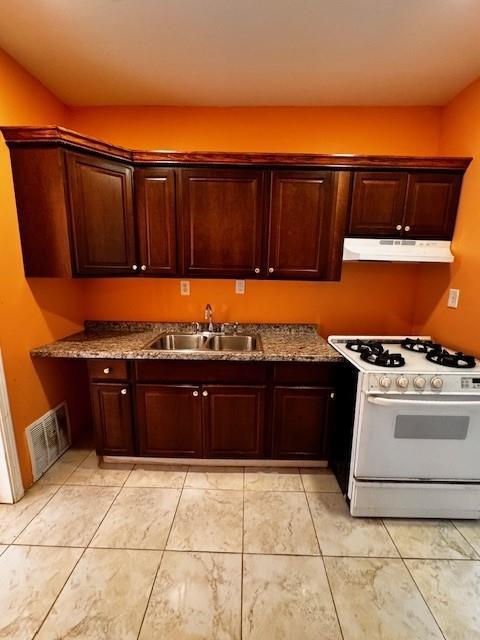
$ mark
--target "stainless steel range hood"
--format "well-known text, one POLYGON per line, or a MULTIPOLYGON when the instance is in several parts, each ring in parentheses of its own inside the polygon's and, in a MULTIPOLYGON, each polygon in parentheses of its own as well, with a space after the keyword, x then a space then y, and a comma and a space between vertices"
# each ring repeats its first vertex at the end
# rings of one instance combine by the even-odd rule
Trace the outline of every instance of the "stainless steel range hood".
POLYGON ((378 261, 401 262, 439 262, 446 263, 453 262, 454 258, 450 246, 450 241, 401 239, 396 238, 392 239, 356 238, 347 237, 344 241, 343 261, 378 261))

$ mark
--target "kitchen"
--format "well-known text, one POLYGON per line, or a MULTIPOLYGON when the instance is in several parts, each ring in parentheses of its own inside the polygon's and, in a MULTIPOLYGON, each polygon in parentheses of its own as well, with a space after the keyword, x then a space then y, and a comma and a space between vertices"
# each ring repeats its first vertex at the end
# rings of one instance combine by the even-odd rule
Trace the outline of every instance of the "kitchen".
MULTIPOLYGON (((28 586, 18 579, 4 605, 4 637, 67 637, 73 618, 72 584, 80 580, 79 602, 88 602, 93 576, 114 590, 118 562, 125 582, 140 581, 134 601, 118 600, 125 613, 109 637, 287 637, 295 626, 303 637, 397 637, 476 637, 480 632, 474 603, 480 580, 475 414, 478 357, 476 217, 479 84, 467 61, 440 69, 426 55, 437 93, 413 79, 407 98, 378 93, 374 105, 344 80, 340 87, 357 91, 356 97, 319 93, 312 102, 299 75, 281 98, 225 98, 219 89, 210 103, 204 95, 170 101, 152 94, 147 101, 133 78, 120 95, 86 76, 76 86, 68 77, 49 76, 45 52, 29 60, 20 26, 36 30, 49 16, 37 7, 30 16, 6 4, 1 73, 2 182, 5 186, 1 342, 18 466, 27 495, 13 505, 1 505, 0 572, 36 571, 38 583, 52 586, 21 632, 15 601, 29 599, 28 586), (28 449, 28 428, 65 403, 55 417, 58 435, 69 421, 73 445, 50 469, 35 466, 35 447, 28 449), (223 575, 221 602, 198 605, 198 594, 218 571, 223 575), (439 347, 466 353, 458 370, 438 362, 439 347), (361 428, 377 422, 391 423, 393 438, 361 428), (55 575, 44 575, 40 568, 48 553, 60 563, 55 575), (433 576, 459 586, 444 598, 433 576), (392 368, 373 362, 386 350, 395 355, 392 368), (145 544, 140 539, 147 521, 159 535, 145 544), (368 580, 372 569, 385 577, 382 586, 368 580), (418 337, 425 340, 406 350, 401 340, 418 337), (179 600, 167 584, 187 589, 179 600), (388 403, 415 402, 397 412, 388 403), (390 603, 380 612, 374 604, 379 597, 390 603), (355 353, 346 342, 363 338, 355 353), (84 439, 93 425, 96 442, 84 439), (418 405, 435 402, 420 416, 418 405), (187 334, 188 348, 175 348, 187 334), (295 582, 279 589, 288 574, 295 582), (370 340, 381 338, 383 352, 370 340), (396 493, 383 494, 387 483, 396 493)), ((78 606, 83 637, 108 637, 111 614, 99 604, 100 631, 78 606)), ((468 6, 455 13, 465 40, 477 8, 468 6)), ((129 3, 104 3, 105 7, 126 19, 129 3)), ((59 11, 57 19, 71 30, 73 18, 59 11)), ((449 19, 433 11, 441 34, 449 19)), ((451 51, 460 46, 448 29, 451 51)), ((87 19, 77 5, 75 19, 87 19)))

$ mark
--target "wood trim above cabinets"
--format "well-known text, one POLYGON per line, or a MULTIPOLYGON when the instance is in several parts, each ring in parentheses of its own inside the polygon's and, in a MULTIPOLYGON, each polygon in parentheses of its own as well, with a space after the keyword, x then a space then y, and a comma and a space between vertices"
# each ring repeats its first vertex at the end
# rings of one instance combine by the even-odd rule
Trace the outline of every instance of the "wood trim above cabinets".
POLYGON ((9 148, 28 145, 33 146, 55 145, 99 154, 113 158, 127 161, 139 165, 155 165, 160 163, 166 165, 198 164, 231 165, 292 165, 302 167, 308 166, 332 168, 401 168, 466 170, 473 158, 467 157, 362 155, 348 154, 273 153, 186 151, 169 151, 163 150, 149 151, 128 149, 99 140, 62 127, 51 126, 41 127, 19 127, 5 126, 0 129, 9 148))

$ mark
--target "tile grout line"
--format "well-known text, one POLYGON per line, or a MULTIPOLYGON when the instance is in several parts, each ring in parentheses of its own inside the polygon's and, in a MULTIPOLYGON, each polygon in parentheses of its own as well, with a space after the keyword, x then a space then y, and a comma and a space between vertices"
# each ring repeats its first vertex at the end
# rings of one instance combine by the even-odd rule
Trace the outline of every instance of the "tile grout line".
POLYGON ((72 575, 83 557, 84 557, 87 547, 83 547, 83 550, 78 559, 75 563, 65 580, 62 586, 57 595, 54 599, 46 614, 43 618, 33 637, 35 639, 49 616, 61 594, 65 588, 72 575))
POLYGON ((337 621, 340 633, 342 640, 345 638, 342 626, 340 620, 333 592, 331 585, 330 580, 325 562, 324 556, 321 556, 321 560, 323 565, 327 582, 332 600, 333 605, 337 621))
POLYGON ((480 554, 477 550, 473 545, 460 530, 456 525, 454 521, 450 519, 449 521, 460 535, 473 550, 476 556, 477 557, 469 560, 480 560, 480 554))
MULTIPOLYGON (((322 558, 324 554, 319 540, 319 539, 312 512, 308 497, 308 494, 305 490, 305 498, 310 516, 315 535, 316 540, 319 551, 319 554, 322 558)), ((302 487, 303 485, 303 479, 302 481, 302 487)))
MULTIPOLYGON (((64 486, 67 481, 91 454, 93 450, 92 450, 87 453, 87 455, 82 459, 78 463, 67 476, 62 482, 58 483, 60 486, 64 486)), ((62 460, 63 456, 72 449, 68 449, 39 479, 35 484, 39 483, 43 477, 47 474, 49 470, 62 460)), ((53 482, 51 483, 46 482, 42 482, 39 484, 49 486, 57 484, 53 482)))
POLYGON ((244 575, 244 549, 245 527, 245 469, 243 466, 243 481, 242 504, 242 537, 241 560, 241 565, 240 588, 240 639, 244 638, 243 637, 243 597, 244 575))
MULTIPOLYGON (((63 487, 63 485, 47 485, 50 486, 55 486, 58 488, 54 491, 50 497, 34 516, 28 522, 23 528, 13 539, 9 544, 11 545, 16 543, 16 541, 19 537, 24 532, 37 516, 41 515, 40 514, 63 487)), ((47 546, 46 544, 41 546, 47 546)), ((27 546, 29 545, 24 545, 27 546)))
POLYGON ((425 605, 430 613, 442 636, 446 640, 447 640, 447 636, 445 635, 441 626, 439 622, 435 616, 426 599, 423 593, 417 583, 404 558, 402 556, 401 560, 411 578, 425 605))
POLYGON ((155 574, 145 608, 139 628, 137 635, 137 640, 139 639, 148 609, 155 584, 167 550, 168 541, 171 533, 177 512, 180 501, 183 494, 183 490, 186 480, 189 468, 191 468, 188 465, 184 477, 183 481, 182 486, 179 491, 179 495, 177 503, 173 517, 171 523, 168 534, 166 538, 164 548, 161 552, 161 556, 160 561, 155 574))
POLYGON ((324 568, 326 578, 333 605, 338 626, 342 640, 344 639, 344 635, 339 616, 336 604, 331 586, 330 581, 325 563, 323 551, 321 547, 312 513, 310 504, 308 498, 308 492, 306 491, 301 472, 300 471, 300 476, 302 485, 304 489, 305 497, 315 533, 315 535, 319 549, 321 561, 324 568))
POLYGON ((444 640, 446 640, 446 637, 439 623, 434 615, 423 594, 413 576, 409 569, 405 559, 401 554, 399 549, 396 544, 385 523, 383 518, 380 518, 381 521, 386 531, 399 555, 399 559, 400 559, 407 572, 411 578, 426 607, 436 624, 444 640))
POLYGON ((137 640, 139 639, 144 622, 151 598, 155 585, 159 571, 163 561, 165 550, 161 551, 161 555, 152 583, 148 596, 145 607, 140 624, 138 630, 137 636, 137 640))

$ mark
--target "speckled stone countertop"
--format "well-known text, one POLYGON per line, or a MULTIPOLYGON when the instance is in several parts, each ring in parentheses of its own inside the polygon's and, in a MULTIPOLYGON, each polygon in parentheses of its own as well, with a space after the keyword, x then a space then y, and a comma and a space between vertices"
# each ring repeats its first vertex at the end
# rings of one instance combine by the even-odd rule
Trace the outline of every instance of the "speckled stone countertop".
POLYGON ((341 361, 342 357, 323 338, 318 335, 314 324, 239 324, 237 333, 256 334, 260 336, 262 350, 253 352, 201 351, 174 351, 150 349, 148 347, 160 334, 172 332, 181 333, 192 333, 192 323, 113 322, 109 321, 86 321, 84 331, 32 350, 31 355, 35 357, 74 358, 190 360, 268 361, 310 361, 314 362, 333 361, 341 361))

